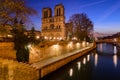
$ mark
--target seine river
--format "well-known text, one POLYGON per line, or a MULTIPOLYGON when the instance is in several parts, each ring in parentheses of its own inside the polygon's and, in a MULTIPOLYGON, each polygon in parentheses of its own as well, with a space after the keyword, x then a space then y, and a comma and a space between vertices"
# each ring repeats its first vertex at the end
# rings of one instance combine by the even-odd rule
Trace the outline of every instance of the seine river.
POLYGON ((74 61, 69 63, 69 64, 66 65, 54 72, 46 76, 42 79, 40 80, 120 80, 120 48, 114 45, 110 44, 103 43, 105 44, 97 44, 97 46, 96 50, 94 50, 79 58, 74 61))

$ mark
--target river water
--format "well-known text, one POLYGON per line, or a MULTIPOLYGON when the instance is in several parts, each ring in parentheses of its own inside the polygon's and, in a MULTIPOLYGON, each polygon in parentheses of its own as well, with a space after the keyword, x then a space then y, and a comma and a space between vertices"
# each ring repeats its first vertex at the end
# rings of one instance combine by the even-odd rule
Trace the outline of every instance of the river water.
POLYGON ((42 79, 40 80, 120 80, 120 55, 119 57, 120 52, 120 48, 114 45, 110 44, 109 44, 103 43, 105 44, 97 44, 97 46, 96 50, 94 50, 79 58, 74 61, 69 63, 66 65, 62 67, 56 71, 46 76, 42 79))

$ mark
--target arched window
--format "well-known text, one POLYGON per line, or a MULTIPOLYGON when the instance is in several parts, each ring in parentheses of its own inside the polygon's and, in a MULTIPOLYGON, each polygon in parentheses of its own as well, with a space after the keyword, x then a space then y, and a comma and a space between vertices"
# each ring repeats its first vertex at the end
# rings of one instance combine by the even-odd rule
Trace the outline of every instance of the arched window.
POLYGON ((61 8, 57 8, 57 16, 60 16, 61 14, 61 8))
POLYGON ((47 18, 48 16, 48 11, 44 11, 44 18, 47 18))
POLYGON ((59 7, 59 17, 61 14, 61 9, 59 7))
POLYGON ((50 27, 50 29, 54 29, 54 24, 51 24, 50 27))

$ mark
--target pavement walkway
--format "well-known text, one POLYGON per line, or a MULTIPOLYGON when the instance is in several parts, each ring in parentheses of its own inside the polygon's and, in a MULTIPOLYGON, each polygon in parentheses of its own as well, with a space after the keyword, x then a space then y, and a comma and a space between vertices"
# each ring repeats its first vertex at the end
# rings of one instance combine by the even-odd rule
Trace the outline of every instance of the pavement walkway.
POLYGON ((31 66, 36 67, 34 68, 39 69, 45 66, 60 60, 75 54, 83 51, 84 50, 91 48, 93 46, 87 46, 89 47, 82 48, 79 50, 78 50, 68 53, 54 57, 43 60, 35 63, 31 64, 31 66))

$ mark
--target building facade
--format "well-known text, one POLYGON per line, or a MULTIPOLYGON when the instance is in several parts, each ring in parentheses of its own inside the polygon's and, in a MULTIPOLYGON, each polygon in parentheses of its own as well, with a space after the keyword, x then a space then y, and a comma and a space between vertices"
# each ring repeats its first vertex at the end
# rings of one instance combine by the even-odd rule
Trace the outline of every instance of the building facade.
POLYGON ((44 38, 50 40, 59 40, 64 39, 62 40, 66 39, 66 35, 65 20, 65 10, 63 5, 61 4, 59 4, 55 6, 54 9, 54 15, 52 15, 52 9, 50 8, 43 8, 42 13, 42 32, 41 33, 44 38))

